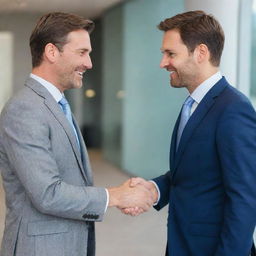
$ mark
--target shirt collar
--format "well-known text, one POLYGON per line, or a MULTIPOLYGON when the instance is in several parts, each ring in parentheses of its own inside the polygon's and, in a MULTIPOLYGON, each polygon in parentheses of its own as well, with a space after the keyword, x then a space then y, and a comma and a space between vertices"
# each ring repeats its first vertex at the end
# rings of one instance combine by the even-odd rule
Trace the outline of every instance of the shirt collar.
POLYGON ((39 82, 41 85, 45 87, 57 102, 59 102, 63 96, 63 95, 56 86, 55 86, 49 82, 42 78, 36 75, 31 73, 30 76, 32 78, 39 82))
POLYGON ((197 104, 199 104, 203 98, 207 93, 222 77, 221 72, 219 71, 213 75, 206 80, 198 86, 190 96, 194 99, 197 104))

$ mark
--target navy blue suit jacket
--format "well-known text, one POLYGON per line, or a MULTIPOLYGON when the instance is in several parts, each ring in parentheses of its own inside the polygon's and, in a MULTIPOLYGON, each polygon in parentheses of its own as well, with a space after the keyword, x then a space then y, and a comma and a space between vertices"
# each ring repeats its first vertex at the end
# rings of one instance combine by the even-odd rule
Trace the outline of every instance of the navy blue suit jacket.
POLYGON ((179 117, 173 131, 170 154, 170 170, 166 174, 154 179, 160 189, 161 197, 156 209, 160 209, 169 203, 168 226, 168 250, 169 256, 248 256, 253 242, 253 233, 256 222, 256 114, 251 104, 245 96, 227 83, 224 77, 215 84, 202 100, 190 118, 183 132, 177 152, 176 151, 176 141, 179 117))

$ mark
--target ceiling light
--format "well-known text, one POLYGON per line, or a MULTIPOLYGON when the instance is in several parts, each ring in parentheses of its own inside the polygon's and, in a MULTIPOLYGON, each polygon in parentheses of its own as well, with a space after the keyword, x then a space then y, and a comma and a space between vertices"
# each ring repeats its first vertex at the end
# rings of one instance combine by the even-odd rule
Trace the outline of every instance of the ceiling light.
POLYGON ((92 98, 96 96, 96 92, 94 90, 90 89, 89 89, 85 91, 85 96, 88 98, 92 98))

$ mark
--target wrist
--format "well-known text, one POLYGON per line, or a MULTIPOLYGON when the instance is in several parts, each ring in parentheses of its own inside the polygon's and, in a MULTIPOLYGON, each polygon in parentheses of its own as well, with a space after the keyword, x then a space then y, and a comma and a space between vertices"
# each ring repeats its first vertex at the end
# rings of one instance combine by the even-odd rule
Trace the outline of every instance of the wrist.
POLYGON ((117 198, 118 192, 117 193, 118 188, 116 187, 110 187, 112 188, 107 188, 109 195, 109 200, 108 207, 117 207, 118 205, 118 200, 117 198))
POLYGON ((154 183, 152 181, 151 183, 150 190, 153 196, 153 201, 155 204, 158 200, 158 192, 154 183))

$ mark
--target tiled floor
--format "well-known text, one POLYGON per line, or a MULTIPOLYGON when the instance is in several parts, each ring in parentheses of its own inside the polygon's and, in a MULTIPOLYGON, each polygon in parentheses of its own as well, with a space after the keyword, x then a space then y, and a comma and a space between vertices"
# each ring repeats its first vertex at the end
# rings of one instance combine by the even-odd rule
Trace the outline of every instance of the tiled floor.
MULTIPOLYGON (((164 255, 166 239, 166 227, 167 209, 163 209, 162 211, 158 212, 153 209, 137 217, 132 217, 124 215, 118 210, 115 208, 111 208, 107 210, 104 221, 96 224, 97 250, 97 256, 159 256, 164 255)), ((90 155, 92 166, 94 173, 95 185, 104 187, 115 186, 120 184, 125 181, 129 177, 107 162, 103 160, 99 152, 91 151, 90 155)), ((4 194, 1 186, 0 191, 0 238, 1 240, 3 230, 5 209, 4 204, 4 194)))

